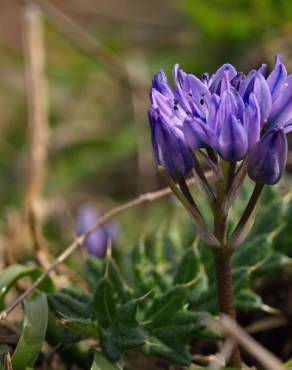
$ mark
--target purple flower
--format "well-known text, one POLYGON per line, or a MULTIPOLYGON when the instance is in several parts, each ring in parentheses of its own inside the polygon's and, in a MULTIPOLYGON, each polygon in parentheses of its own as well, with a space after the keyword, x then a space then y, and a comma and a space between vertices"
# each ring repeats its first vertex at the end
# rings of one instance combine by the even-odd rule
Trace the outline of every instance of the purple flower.
POLYGON ((275 127, 284 128, 285 133, 289 132, 292 119, 292 75, 287 75, 285 67, 281 62, 280 56, 276 56, 275 65, 271 73, 266 77, 267 67, 264 63, 259 69, 250 71, 247 75, 238 71, 230 64, 224 64, 212 75, 204 73, 201 79, 191 74, 187 74, 176 65, 173 71, 174 89, 169 84, 162 70, 154 76, 150 92, 151 106, 149 113, 149 118, 151 127, 154 156, 157 163, 163 166, 172 177, 184 176, 192 167, 192 160, 187 148, 195 149, 209 147, 213 148, 225 161, 241 161, 249 155, 255 155, 253 149, 262 136, 263 128, 266 133, 275 127))
POLYGON ((250 154, 248 165, 248 175, 255 181, 271 185, 276 183, 280 180, 285 168, 287 160, 288 147, 286 135, 292 130, 292 75, 288 75, 285 66, 281 63, 281 59, 278 54, 275 59, 275 65, 273 70, 267 79, 267 83, 271 92, 272 100, 271 112, 267 118, 266 130, 262 137, 250 154))
POLYGON ((171 176, 175 179, 178 179, 185 176, 193 167, 193 160, 190 150, 186 145, 182 129, 182 116, 185 115, 184 111, 176 105, 176 101, 172 91, 163 72, 159 71, 154 77, 152 83, 152 87, 150 93, 150 98, 152 102, 152 106, 149 110, 148 114, 151 131, 153 151, 155 160, 157 165, 161 165, 167 172, 171 176))
MULTIPOLYGON (((105 257, 108 245, 110 240, 114 243, 116 241, 118 232, 116 225, 109 223, 97 229, 88 236, 85 241, 84 245, 89 254, 97 257, 101 259, 105 257)), ((96 223, 99 217, 98 213, 92 206, 88 205, 83 205, 79 210, 77 214, 76 225, 78 235, 79 235, 85 232, 96 223)))
MULTIPOLYGON (((239 161, 245 158, 260 136, 261 123, 266 115, 268 114, 271 96, 267 83, 261 73, 256 71, 251 72, 246 78, 243 73, 237 73, 234 67, 229 64, 225 64, 217 70, 217 72, 204 82, 207 89, 204 93, 194 99, 194 93, 189 95, 192 100, 192 104, 195 108, 188 115, 183 124, 183 129, 187 143, 194 149, 200 147, 209 146, 216 150, 222 158, 228 161, 239 161), (266 104, 261 103, 265 100, 266 104), (197 141, 200 145, 196 145, 197 141)), ((202 81, 191 78, 186 78, 192 86, 191 90, 198 90, 202 81)), ((185 90, 184 85, 181 90, 185 90)))

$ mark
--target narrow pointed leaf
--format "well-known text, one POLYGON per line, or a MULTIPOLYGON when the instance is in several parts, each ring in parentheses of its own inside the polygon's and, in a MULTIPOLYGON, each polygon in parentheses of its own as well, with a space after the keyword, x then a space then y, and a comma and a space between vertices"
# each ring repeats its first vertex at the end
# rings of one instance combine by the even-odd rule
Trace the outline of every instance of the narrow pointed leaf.
POLYGON ((24 319, 20 338, 12 357, 13 370, 21 370, 28 366, 33 366, 39 355, 44 341, 47 327, 48 317, 48 308, 47 299, 45 294, 39 294, 36 298, 30 301, 24 301, 24 319))
POLYGON ((193 248, 189 248, 184 255, 181 260, 176 273, 174 280, 174 284, 182 284, 187 283, 195 279, 200 270, 200 261, 199 257, 196 252, 193 248))
POLYGON ((170 319, 171 317, 175 316, 178 311, 182 308, 186 300, 186 288, 180 285, 177 285, 171 288, 159 297, 154 300, 152 304, 146 312, 145 317, 145 321, 151 321, 153 326, 170 319))
POLYGON ((105 328, 110 326, 114 320, 116 310, 115 307, 115 303, 114 292, 113 287, 108 278, 102 278, 99 283, 96 289, 93 299, 92 304, 96 312, 97 318, 100 325, 105 328))

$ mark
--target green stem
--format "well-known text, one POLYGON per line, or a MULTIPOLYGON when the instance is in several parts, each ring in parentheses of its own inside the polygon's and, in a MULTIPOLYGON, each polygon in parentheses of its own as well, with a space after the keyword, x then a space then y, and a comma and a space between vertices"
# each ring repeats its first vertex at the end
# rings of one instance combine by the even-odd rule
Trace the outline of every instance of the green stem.
POLYGON ((253 223, 256 206, 264 186, 264 184, 256 183, 254 189, 245 209, 234 231, 233 232, 229 242, 230 246, 233 247, 240 245, 243 241, 250 228, 250 227, 253 223))
POLYGON ((166 182, 171 189, 173 193, 187 210, 189 211, 193 218, 196 224, 198 233, 204 242, 209 245, 213 247, 218 247, 220 246, 219 242, 211 232, 209 231, 204 219, 199 210, 184 180, 180 180, 180 184, 181 192, 173 180, 166 172, 163 167, 159 166, 158 167, 159 172, 166 182))

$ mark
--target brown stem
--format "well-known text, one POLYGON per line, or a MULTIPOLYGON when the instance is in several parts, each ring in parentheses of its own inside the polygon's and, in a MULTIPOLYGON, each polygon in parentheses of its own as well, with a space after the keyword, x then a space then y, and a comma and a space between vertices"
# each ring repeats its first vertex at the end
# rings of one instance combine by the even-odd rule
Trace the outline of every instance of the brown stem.
MULTIPOLYGON (((235 320, 236 319, 236 315, 233 298, 232 272, 231 267, 231 253, 223 249, 218 251, 213 250, 214 256, 214 261, 216 277, 217 290, 218 298, 218 302, 220 313, 223 313, 235 320)), ((241 358, 239 348, 238 346, 235 346, 234 350, 230 358, 228 365, 238 368, 241 368, 241 358)))
MULTIPOLYGON (((233 292, 232 275, 231 262, 232 250, 227 248, 226 249, 227 237, 227 229, 228 209, 224 211, 225 190, 228 185, 231 176, 228 176, 226 182, 219 183, 217 190, 218 191, 217 208, 214 212, 214 233, 221 244, 221 247, 217 251, 213 250, 214 258, 214 263, 216 279, 217 291, 219 311, 229 316, 233 319, 236 320, 236 315, 233 298, 233 292)), ((232 354, 229 360, 228 365, 239 368, 241 368, 241 359, 239 347, 235 346, 232 354)), ((234 172, 235 165, 229 165, 229 171, 230 175, 234 172)))

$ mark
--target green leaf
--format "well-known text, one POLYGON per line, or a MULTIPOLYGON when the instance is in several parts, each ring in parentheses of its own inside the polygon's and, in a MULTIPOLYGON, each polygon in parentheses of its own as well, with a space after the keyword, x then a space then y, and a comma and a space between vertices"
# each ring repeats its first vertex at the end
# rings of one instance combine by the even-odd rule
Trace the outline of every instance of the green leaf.
POLYGON ((89 302, 85 302, 85 303, 78 299, 76 299, 69 295, 70 294, 62 293, 57 293, 48 295, 48 300, 50 307, 58 316, 63 317, 67 319, 78 319, 82 318, 86 319, 90 318, 94 318, 94 314, 92 310, 89 302))
POLYGON ((60 293, 65 294, 69 296, 73 299, 85 304, 87 304, 91 301, 92 297, 92 295, 84 291, 79 288, 75 287, 69 287, 67 288, 62 288, 60 291, 60 293))
POLYGON ((115 364, 111 362, 104 356, 99 352, 95 352, 94 355, 93 364, 92 362, 91 370, 122 370, 122 368, 119 364, 115 364))
POLYGON ((288 265, 292 266, 292 259, 281 253, 275 252, 274 252, 264 260, 262 262, 252 273, 252 279, 257 278, 274 272, 278 272, 283 266, 287 266, 288 265))
MULTIPOLYGON (((42 274, 42 270, 38 268, 33 268, 18 264, 15 264, 3 270, 0 274, 0 309, 4 309, 4 301, 5 297, 8 292, 15 284, 20 278, 25 277, 30 277, 33 282, 42 274)), ((54 288, 51 279, 47 276, 42 283, 38 286, 38 290, 49 292, 53 292, 54 288)))
POLYGON ((249 289, 241 289, 239 293, 235 295, 235 297, 234 302, 237 309, 241 311, 246 311, 253 310, 261 308, 261 307, 263 303, 261 297, 251 290, 249 289))
POLYGON ((272 241, 267 234, 263 234, 250 239, 236 250, 232 258, 232 264, 233 268, 246 266, 250 267, 254 266, 262 261, 263 259, 268 257, 273 252, 272 247, 272 241))
POLYGON ((202 313, 190 312, 182 309, 186 303, 187 293, 187 288, 181 285, 177 285, 167 291, 160 296, 156 297, 153 302, 147 310, 144 319, 144 330, 147 336, 143 349, 146 354, 164 357, 170 361, 182 365, 187 365, 192 360, 189 352, 188 343, 192 335, 201 331, 203 326, 202 319, 202 313))
POLYGON ((142 296, 146 294, 150 291, 157 288, 155 282, 155 280, 150 272, 145 275, 145 271, 149 271, 149 268, 153 266, 146 257, 145 252, 145 247, 143 243, 138 243, 133 249, 131 255, 131 280, 135 294, 135 296, 142 296))
POLYGON ((20 338, 12 357, 13 370, 21 370, 28 366, 33 366, 38 357, 42 347, 45 337, 48 319, 48 305, 46 295, 42 293, 38 295, 35 299, 28 301, 24 301, 24 318, 20 338))
POLYGON ((200 260, 198 255, 194 249, 193 248, 189 248, 185 253, 180 262, 174 279, 174 284, 182 284, 187 283, 191 281, 196 278, 200 270, 200 260))
POLYGON ((123 354, 125 352, 131 349, 137 348, 143 345, 145 339, 145 335, 136 318, 137 311, 139 300, 135 299, 120 307, 117 311, 114 321, 110 327, 105 328, 101 327, 100 330, 100 344, 102 349, 109 359, 115 362, 119 360, 123 354))
POLYGON ((153 326, 154 326, 162 322, 167 321, 174 317, 178 311, 182 308, 186 301, 187 296, 187 292, 186 288, 181 285, 176 285, 161 295, 155 298, 152 304, 147 310, 145 314, 145 321, 151 321, 153 326))
POLYGON ((288 206, 286 201, 285 203, 281 197, 277 197, 274 201, 265 206, 262 202, 261 207, 257 215, 256 221, 251 233, 250 237, 254 237, 255 235, 268 234, 272 232, 280 226, 281 226, 285 219, 285 215, 287 212, 288 206))
POLYGON ((199 333, 202 329, 204 327, 203 318, 206 318, 207 314, 197 313, 185 311, 179 311, 169 320, 154 326, 149 325, 149 323, 145 322, 145 331, 147 334, 147 338, 143 347, 144 352, 149 355, 161 356, 172 362, 182 365, 188 365, 191 360, 191 356, 189 352, 188 343, 190 339, 195 333, 199 333))
POLYGON ((83 338, 89 338, 98 339, 98 332, 99 326, 97 321, 96 320, 86 319, 71 319, 64 317, 61 322, 64 327, 83 338))
POLYGON ((239 267, 235 268, 232 270, 233 288, 235 294, 242 289, 243 289, 249 286, 250 280, 250 276, 251 270, 247 267, 246 267, 242 266, 244 267, 239 267))
POLYGON ((94 294, 92 304, 96 312, 97 318, 99 323, 101 327, 106 328, 110 326, 113 322, 115 317, 116 309, 116 299, 115 299, 113 287, 110 281, 106 278, 102 278, 99 283, 94 294))
POLYGON ((131 296, 130 291, 126 283, 122 277, 119 269, 115 262, 111 257, 107 262, 107 267, 106 265, 108 276, 108 278, 112 284, 115 288, 116 293, 122 303, 126 302, 130 297, 131 296))
POLYGON ((170 347, 158 338, 154 336, 148 336, 146 343, 143 347, 143 352, 147 355, 155 356, 159 356, 164 358, 176 364, 182 365, 184 366, 188 365, 191 361, 191 356, 189 352, 187 347, 184 347, 176 345, 174 347, 170 347))

